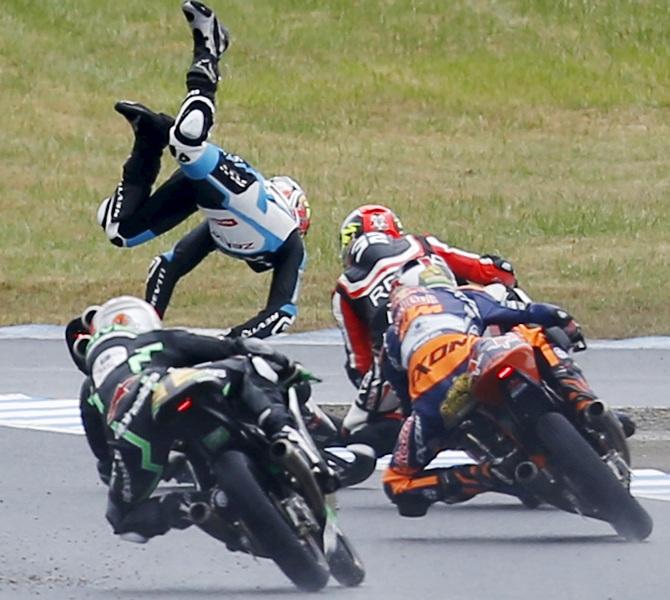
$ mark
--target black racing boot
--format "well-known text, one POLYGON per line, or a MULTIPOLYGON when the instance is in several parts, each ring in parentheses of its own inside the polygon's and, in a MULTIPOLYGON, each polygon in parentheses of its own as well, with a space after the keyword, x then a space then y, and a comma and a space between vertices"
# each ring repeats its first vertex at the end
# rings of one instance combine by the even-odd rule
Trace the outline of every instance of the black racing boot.
POLYGON ((168 145, 169 132, 174 122, 173 118, 163 113, 157 113, 151 110, 142 104, 130 101, 119 101, 114 106, 115 110, 125 117, 128 121, 133 129, 136 139, 136 144, 140 144, 146 147, 162 151, 168 145))
POLYGON ((617 411, 613 411, 613 413, 620 423, 623 429, 624 435, 628 438, 635 434, 636 428, 636 424, 634 420, 628 415, 624 413, 617 411))

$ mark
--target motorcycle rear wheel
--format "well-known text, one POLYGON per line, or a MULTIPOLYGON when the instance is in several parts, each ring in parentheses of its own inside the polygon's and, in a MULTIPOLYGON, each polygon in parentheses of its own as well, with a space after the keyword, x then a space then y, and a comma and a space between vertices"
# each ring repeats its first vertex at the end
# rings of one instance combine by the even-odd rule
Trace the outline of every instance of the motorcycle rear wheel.
POLYGON ((591 446, 562 414, 553 412, 540 416, 536 425, 536 432, 550 454, 551 460, 558 468, 573 484, 582 500, 597 512, 593 516, 608 521, 621 536, 631 541, 640 541, 645 539, 652 533, 653 521, 649 515, 636 499, 631 496, 612 471, 601 459, 591 446))
POLYGON ((311 537, 302 540, 268 495, 255 474, 256 468, 251 459, 243 453, 231 450, 223 453, 216 462, 215 471, 218 486, 224 491, 232 508, 251 533, 286 576, 300 589, 306 591, 318 591, 326 585, 330 576, 329 567, 317 541, 311 537))

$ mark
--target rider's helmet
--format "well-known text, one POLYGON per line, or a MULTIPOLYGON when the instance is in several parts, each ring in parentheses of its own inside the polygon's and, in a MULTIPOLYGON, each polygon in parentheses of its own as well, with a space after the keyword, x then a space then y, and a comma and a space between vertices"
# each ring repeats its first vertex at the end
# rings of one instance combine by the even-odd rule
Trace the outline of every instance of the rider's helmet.
POLYGON ((162 328, 162 322, 154 307, 145 301, 133 296, 120 296, 111 299, 106 302, 94 312, 88 309, 84 312, 90 322, 90 329, 93 334, 118 326, 138 334, 162 328))
POLYGON ((288 176, 275 176, 266 181, 266 187, 278 201, 285 203, 298 225, 299 232, 303 237, 306 235, 311 223, 311 209, 303 189, 295 180, 288 176))
POLYGON ((428 254, 415 259, 410 260, 398 269, 396 276, 392 285, 392 289, 403 286, 416 286, 432 288, 443 288, 454 289, 457 285, 455 276, 443 258, 435 254, 428 254))
POLYGON ((381 232, 393 238, 398 238, 402 236, 403 232, 402 223, 392 210, 382 205, 374 205, 370 204, 361 206, 349 213, 340 226, 340 248, 343 261, 352 242, 357 238, 363 234, 373 232, 381 232))

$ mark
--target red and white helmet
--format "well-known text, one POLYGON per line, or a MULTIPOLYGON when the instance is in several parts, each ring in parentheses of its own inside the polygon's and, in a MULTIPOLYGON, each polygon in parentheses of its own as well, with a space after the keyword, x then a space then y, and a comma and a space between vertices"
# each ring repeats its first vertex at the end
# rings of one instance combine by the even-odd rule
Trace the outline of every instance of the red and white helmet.
POLYGON ((311 223, 311 209, 303 189, 295 180, 288 176, 275 176, 266 181, 266 187, 278 201, 283 202, 288 208, 297 223, 300 233, 303 237, 306 235, 311 223))
POLYGON ((361 235, 372 232, 380 232, 395 238, 401 237, 403 233, 402 223, 392 210, 384 206, 371 204, 361 206, 349 213, 340 226, 340 245, 343 258, 348 248, 353 241, 361 235))

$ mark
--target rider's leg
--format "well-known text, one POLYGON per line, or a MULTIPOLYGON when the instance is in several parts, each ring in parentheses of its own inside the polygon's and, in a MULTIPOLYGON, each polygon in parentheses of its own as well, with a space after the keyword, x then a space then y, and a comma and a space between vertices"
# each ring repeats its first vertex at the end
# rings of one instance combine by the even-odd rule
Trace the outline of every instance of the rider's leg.
MULTIPOLYGON (((584 411, 597 397, 578 365, 567 352, 550 342, 547 338, 542 328, 533 328, 521 325, 513 329, 534 347, 538 365, 543 375, 557 393, 573 408, 575 416, 581 415, 584 411)), ((626 415, 615 412, 627 437, 633 434, 635 430, 635 423, 626 415)))
POLYGON ((170 252, 162 254, 154 258, 150 266, 145 291, 145 299, 156 308, 159 315, 163 318, 177 281, 193 269, 211 252, 216 248, 212 239, 207 222, 203 222, 181 239, 170 252))
POLYGON ((202 173, 211 171, 218 158, 218 151, 211 149, 206 142, 214 122, 215 107, 214 100, 220 75, 218 62, 230 43, 228 33, 211 10, 201 3, 189 0, 182 4, 182 9, 190 25, 193 36, 193 60, 186 77, 187 94, 178 113, 175 123, 170 132, 170 151, 187 174, 195 179, 201 178, 202 173))
MULTIPOLYGON (((123 166, 122 179, 111 196, 103 201, 98 211, 98 221, 107 231, 112 229, 115 224, 122 224, 127 221, 132 221, 138 210, 147 200, 160 169, 160 160, 164 149, 167 145, 169 131, 174 122, 172 118, 162 113, 155 113, 142 104, 124 101, 115 104, 115 109, 129 121, 134 133, 134 143, 130 154, 123 166)), ((132 233, 120 231, 122 237, 130 237, 132 233)))

